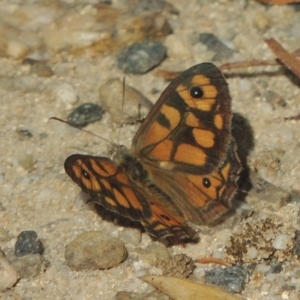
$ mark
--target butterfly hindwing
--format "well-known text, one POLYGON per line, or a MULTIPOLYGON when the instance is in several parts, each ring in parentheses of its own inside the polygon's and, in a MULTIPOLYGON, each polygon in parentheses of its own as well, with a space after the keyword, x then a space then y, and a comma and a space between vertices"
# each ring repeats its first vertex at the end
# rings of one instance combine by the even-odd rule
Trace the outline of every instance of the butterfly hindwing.
POLYGON ((79 185, 86 194, 90 196, 93 201, 107 209, 130 219, 138 221, 144 220, 145 216, 149 215, 150 209, 148 202, 142 195, 137 195, 136 191, 133 190, 133 187, 127 175, 111 160, 109 158, 86 155, 75 154, 68 157, 64 163, 66 172, 72 179, 75 183, 79 185))

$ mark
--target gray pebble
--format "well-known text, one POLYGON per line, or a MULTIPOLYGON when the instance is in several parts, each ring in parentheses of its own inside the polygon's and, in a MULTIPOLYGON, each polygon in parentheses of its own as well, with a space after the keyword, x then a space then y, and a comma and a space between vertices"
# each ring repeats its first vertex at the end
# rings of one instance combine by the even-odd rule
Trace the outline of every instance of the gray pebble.
POLYGON ((15 255, 18 257, 24 256, 24 255, 32 253, 33 254, 41 254, 44 252, 44 248, 42 243, 38 238, 38 234, 34 231, 22 231, 18 236, 15 246, 15 255))
POLYGON ((65 258, 69 267, 72 269, 79 271, 80 270, 87 270, 108 269, 113 267, 119 264, 125 259, 127 255, 127 251, 122 241, 118 239, 105 236, 99 231, 88 231, 90 232, 85 232, 78 236, 76 239, 66 246, 65 253, 65 258))
POLYGON ((132 45, 125 49, 119 54, 118 61, 118 67, 126 73, 143 74, 150 70, 162 62, 166 56, 166 47, 159 42, 153 41, 142 41, 144 42, 139 42, 132 45))
POLYGON ((79 127, 83 127, 95 122, 101 120, 102 117, 105 111, 101 106, 93 103, 84 103, 78 107, 68 116, 67 121, 72 125, 79 127))
POLYGON ((300 254, 300 231, 298 230, 296 230, 295 233, 295 237, 293 250, 294 254, 296 254, 299 258, 300 254))
POLYGON ((214 57, 213 58, 214 61, 218 61, 227 59, 231 57, 235 51, 229 48, 220 40, 213 34, 211 33, 201 33, 199 37, 199 41, 205 45, 206 45, 208 50, 216 53, 214 57))
POLYGON ((244 268, 237 266, 233 266, 235 267, 221 268, 215 269, 207 271, 205 275, 205 282, 210 284, 214 284, 219 286, 222 287, 230 292, 239 293, 243 290, 245 282, 247 276, 247 272, 244 268))

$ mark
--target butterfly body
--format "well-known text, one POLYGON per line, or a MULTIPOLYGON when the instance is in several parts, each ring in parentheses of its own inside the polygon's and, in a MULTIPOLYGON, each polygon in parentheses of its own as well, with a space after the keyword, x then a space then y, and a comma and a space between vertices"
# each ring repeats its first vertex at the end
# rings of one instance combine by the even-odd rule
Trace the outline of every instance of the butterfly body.
POLYGON ((90 196, 92 200, 109 210, 141 223, 149 234, 159 239, 173 236, 178 239, 193 238, 196 234, 186 222, 198 224, 210 224, 216 221, 230 209, 232 197, 237 189, 237 180, 241 171, 240 161, 236 153, 236 145, 231 133, 231 100, 226 82, 221 72, 212 64, 207 63, 197 65, 184 72, 167 87, 144 121, 133 139, 130 151, 122 146, 116 146, 113 160, 104 157, 90 156, 75 154, 66 159, 65 168, 68 175, 90 196))

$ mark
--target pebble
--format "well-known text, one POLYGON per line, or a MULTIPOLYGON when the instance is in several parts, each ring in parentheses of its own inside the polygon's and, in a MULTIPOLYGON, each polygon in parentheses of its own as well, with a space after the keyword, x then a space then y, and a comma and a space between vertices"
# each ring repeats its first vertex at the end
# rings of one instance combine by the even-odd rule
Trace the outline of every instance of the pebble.
POLYGON ((18 278, 18 274, 16 270, 14 268, 4 256, 2 252, 0 250, 0 292, 2 292, 11 287, 17 282, 18 278))
POLYGON ((17 240, 15 246, 15 255, 18 257, 24 256, 24 255, 32 253, 33 254, 42 254, 44 251, 44 247, 42 243, 38 238, 37 232, 33 231, 23 231, 18 235, 17 240))
POLYGON ((185 57, 189 52, 189 50, 187 46, 184 42, 179 36, 173 34, 167 36, 164 44, 167 48, 168 57, 185 57))
POLYGON ((28 254, 21 257, 16 257, 16 259, 12 260, 11 263, 17 272, 20 278, 32 278, 37 276, 41 273, 40 272, 44 271, 47 265, 42 255, 38 254, 28 254))
POLYGON ((272 105, 270 103, 264 102, 261 105, 261 109, 263 113, 267 115, 268 114, 272 114, 274 109, 272 105))
POLYGON ((50 77, 54 75, 54 73, 50 66, 49 66, 43 62, 36 62, 31 65, 30 72, 33 74, 35 74, 40 77, 50 77))
POLYGON ((28 129, 19 129, 15 132, 17 132, 19 140, 22 141, 27 140, 33 137, 33 136, 32 132, 28 129))
POLYGON ((65 105, 66 109, 71 109, 73 105, 77 102, 78 98, 78 95, 73 85, 67 82, 58 82, 53 86, 53 90, 52 91, 56 100, 65 105))
POLYGON ((215 54, 213 58, 214 61, 220 61, 228 59, 232 56, 235 51, 229 48, 220 40, 213 34, 211 33, 201 33, 199 36, 199 41, 205 45, 207 46, 208 51, 212 51, 216 53, 215 54))
POLYGON ((158 268, 161 268, 162 261, 165 264, 171 262, 172 258, 169 252, 164 245, 158 242, 153 242, 148 246, 144 249, 137 249, 138 254, 140 255, 140 259, 147 264, 158 268))
POLYGON ((295 235, 295 243, 293 249, 294 254, 298 255, 299 257, 300 255, 300 231, 298 230, 296 230, 295 235))
POLYGON ((142 93, 133 87, 126 84, 125 87, 125 95, 123 107, 122 106, 123 82, 118 79, 110 79, 100 86, 98 91, 99 95, 99 101, 101 105, 110 115, 114 121, 120 124, 120 120, 123 123, 133 123, 137 120, 142 120, 149 112, 153 105, 149 99, 145 97, 142 93))
POLYGON ((16 40, 11 39, 7 39, 6 42, 5 46, 2 48, 4 48, 4 52, 6 52, 7 56, 9 56, 15 59, 21 59, 23 58, 29 53, 30 49, 28 46, 23 43, 16 40))
MULTIPOLYGON (((8 242, 11 238, 11 237, 8 230, 1 226, 0 227, 0 243, 8 242)), ((0 210, 1 212, 1 208, 0 210)))
POLYGON ((161 264, 161 267, 163 271, 163 275, 180 278, 187 278, 193 273, 195 266, 194 262, 192 258, 184 254, 180 254, 172 256, 171 260, 163 260, 161 264))
POLYGON ((273 91, 269 90, 265 92, 265 95, 266 101, 272 105, 274 107, 276 106, 285 107, 287 104, 284 98, 277 93, 273 91))
POLYGON ((95 122, 101 120, 102 117, 105 111, 100 105, 92 103, 84 103, 73 110, 69 115, 67 119, 68 122, 72 125, 79 127, 83 127, 95 122))
POLYGON ((37 160, 35 156, 31 154, 23 154, 25 155, 20 155, 20 158, 18 160, 18 164, 25 170, 29 172, 32 172, 34 170, 37 160))
POLYGON ((239 293, 243 290, 247 276, 247 272, 243 267, 235 266, 233 267, 223 268, 219 268, 207 271, 205 275, 205 282, 210 284, 214 284, 219 286, 222 287, 230 292, 239 293))
POLYGON ((99 231, 88 231, 90 232, 85 232, 80 235, 73 241, 66 246, 65 253, 65 258, 69 267, 74 270, 78 271, 85 270, 97 270, 108 269, 113 267, 121 263, 125 259, 127 255, 127 251, 122 241, 118 239, 109 237, 103 234, 99 231))
POLYGON ((276 273, 276 274, 281 272, 283 270, 282 263, 280 262, 271 262, 270 267, 271 267, 270 272, 272 273, 276 273))
POLYGON ((126 73, 143 74, 147 72, 153 68, 158 65, 165 59, 166 55, 166 47, 162 43, 154 41, 146 41, 142 42, 138 42, 122 50, 118 57, 118 67, 126 73))
POLYGON ((281 250, 285 250, 287 247, 288 243, 290 240, 290 236, 283 234, 277 234, 272 244, 272 246, 276 249, 281 250))
POLYGON ((142 237, 141 230, 132 228, 123 228, 121 232, 119 234, 119 239, 125 243, 126 244, 130 244, 136 246, 139 244, 140 244, 141 238, 142 237))

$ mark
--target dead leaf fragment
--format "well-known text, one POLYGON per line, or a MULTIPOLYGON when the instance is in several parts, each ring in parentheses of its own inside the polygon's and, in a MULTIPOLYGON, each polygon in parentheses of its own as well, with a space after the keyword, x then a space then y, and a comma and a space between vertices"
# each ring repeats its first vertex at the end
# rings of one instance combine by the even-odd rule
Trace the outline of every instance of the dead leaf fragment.
POLYGON ((198 283, 188 280, 181 279, 173 277, 163 276, 146 275, 140 278, 145 281, 169 296, 170 297, 175 300, 204 300, 208 299, 219 300, 237 300, 242 299, 218 287, 204 284, 198 283))

